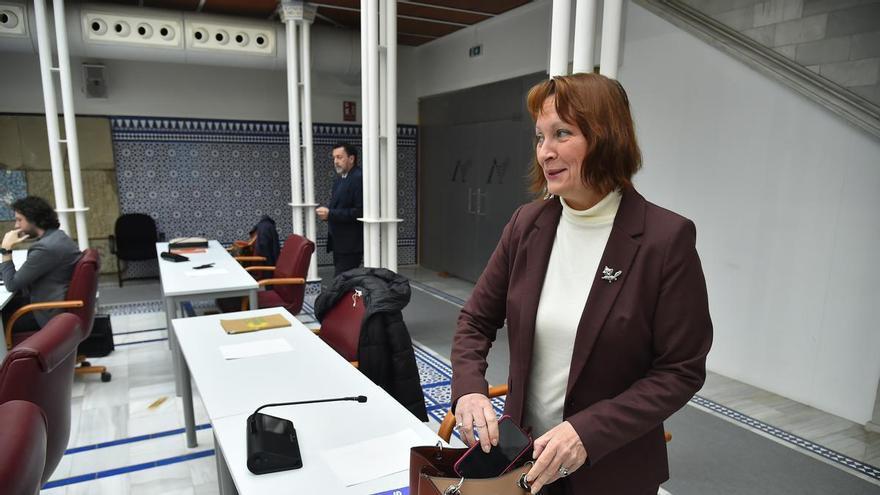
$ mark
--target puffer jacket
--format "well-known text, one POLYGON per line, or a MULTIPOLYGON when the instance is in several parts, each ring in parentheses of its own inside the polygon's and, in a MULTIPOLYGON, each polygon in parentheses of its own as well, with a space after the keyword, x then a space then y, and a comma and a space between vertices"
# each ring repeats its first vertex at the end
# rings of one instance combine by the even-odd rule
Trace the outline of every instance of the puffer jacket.
POLYGON ((407 278, 384 268, 358 268, 345 272, 337 277, 330 288, 322 291, 315 304, 315 317, 320 321, 345 293, 356 288, 361 289, 364 297, 365 313, 361 326, 358 348, 359 370, 393 397, 422 421, 428 420, 411 338, 402 316, 402 310, 410 301, 411 289, 407 278))

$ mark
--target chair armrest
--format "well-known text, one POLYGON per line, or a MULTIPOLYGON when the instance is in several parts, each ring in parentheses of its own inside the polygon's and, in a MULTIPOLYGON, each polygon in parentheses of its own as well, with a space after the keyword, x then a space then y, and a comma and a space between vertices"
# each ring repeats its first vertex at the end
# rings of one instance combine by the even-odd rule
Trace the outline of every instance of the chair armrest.
POLYGON ((260 271, 273 271, 275 270, 275 266, 270 266, 256 265, 254 266, 246 267, 245 270, 249 272, 260 271))
MULTIPOLYGON (((234 259, 240 262, 263 262, 267 261, 267 258, 263 256, 235 256, 234 259)), ((274 265, 272 268, 274 271, 274 265)))
POLYGON ((265 279, 258 281, 259 287, 264 287, 268 285, 301 285, 305 284, 305 278, 271 278, 269 279, 265 279))
POLYGON ((117 253, 116 248, 116 240, 115 235, 109 235, 108 237, 109 245, 109 249, 111 254, 115 254, 117 253))
POLYGON ((80 308, 84 306, 83 300, 71 300, 69 301, 57 301, 38 303, 33 303, 23 306, 14 312, 5 326, 5 333, 7 349, 12 349, 12 330, 17 320, 27 313, 38 310, 59 309, 65 309, 80 308))

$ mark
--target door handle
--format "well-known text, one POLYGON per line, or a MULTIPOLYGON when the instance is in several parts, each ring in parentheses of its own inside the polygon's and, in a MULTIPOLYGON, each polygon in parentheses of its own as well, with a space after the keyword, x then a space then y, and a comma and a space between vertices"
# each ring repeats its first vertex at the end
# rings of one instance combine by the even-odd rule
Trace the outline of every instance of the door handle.
POLYGON ((477 197, 476 214, 480 216, 485 216, 486 214, 482 209, 482 200, 486 195, 486 193, 481 192, 481 188, 478 188, 476 193, 477 197))
POLYGON ((469 214, 474 214, 472 202, 472 195, 473 193, 472 188, 468 188, 468 205, 467 209, 469 214))

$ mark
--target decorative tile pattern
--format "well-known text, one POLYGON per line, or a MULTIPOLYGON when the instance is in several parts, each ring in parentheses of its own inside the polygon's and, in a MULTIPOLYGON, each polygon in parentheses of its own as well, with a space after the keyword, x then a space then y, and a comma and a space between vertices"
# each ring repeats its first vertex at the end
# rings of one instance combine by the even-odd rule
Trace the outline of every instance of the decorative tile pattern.
POLYGON ((0 172, 0 221, 9 221, 14 220, 14 213, 10 206, 15 201, 27 195, 27 185, 25 172, 20 170, 4 170, 0 172))
MULTIPOLYGON (((111 127, 118 182, 121 213, 147 213, 155 219, 160 230, 168 238, 197 235, 215 239, 225 244, 246 237, 249 230, 264 213, 273 216, 281 233, 292 231, 288 130, 287 123, 168 118, 112 117, 111 127)), ((416 262, 417 210, 417 126, 398 126, 398 212, 403 221, 398 230, 399 264, 411 264, 416 262)), ((330 158, 333 145, 343 140, 360 148, 361 126, 340 124, 314 124, 315 199, 319 204, 328 204, 334 174, 330 158)), ((317 222, 318 264, 332 264, 332 256, 326 252, 326 222, 317 222)), ((132 276, 152 275, 156 266, 132 262, 127 273, 132 276)))
POLYGON ((704 408, 738 422, 748 427, 762 432, 792 445, 813 453, 835 463, 856 471, 875 480, 880 481, 880 471, 878 467, 866 464, 840 453, 780 429, 715 402, 697 395, 690 400, 691 404, 704 408))

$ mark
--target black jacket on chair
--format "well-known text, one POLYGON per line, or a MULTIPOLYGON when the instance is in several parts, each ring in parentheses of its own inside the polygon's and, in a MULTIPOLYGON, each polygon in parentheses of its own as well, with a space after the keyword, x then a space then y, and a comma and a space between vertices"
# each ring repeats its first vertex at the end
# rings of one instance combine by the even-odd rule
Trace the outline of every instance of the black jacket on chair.
POLYGON ((280 250, 280 243, 275 221, 267 215, 263 215, 258 223, 251 229, 250 234, 257 235, 255 248, 255 252, 262 256, 266 257, 266 264, 275 266, 280 250))
POLYGON ((358 268, 346 272, 337 277, 330 288, 322 292, 315 303, 316 318, 320 321, 345 293, 356 288, 363 289, 365 312, 361 327, 358 348, 359 370, 393 397, 423 422, 428 420, 411 338, 402 316, 402 310, 410 300, 411 290, 407 278, 383 268, 358 268))
POLYGON ((333 184, 331 199, 329 205, 327 252, 335 252, 339 254, 350 254, 363 252, 363 224, 356 219, 363 216, 363 197, 362 170, 360 166, 354 166, 345 177, 337 176, 333 184))

